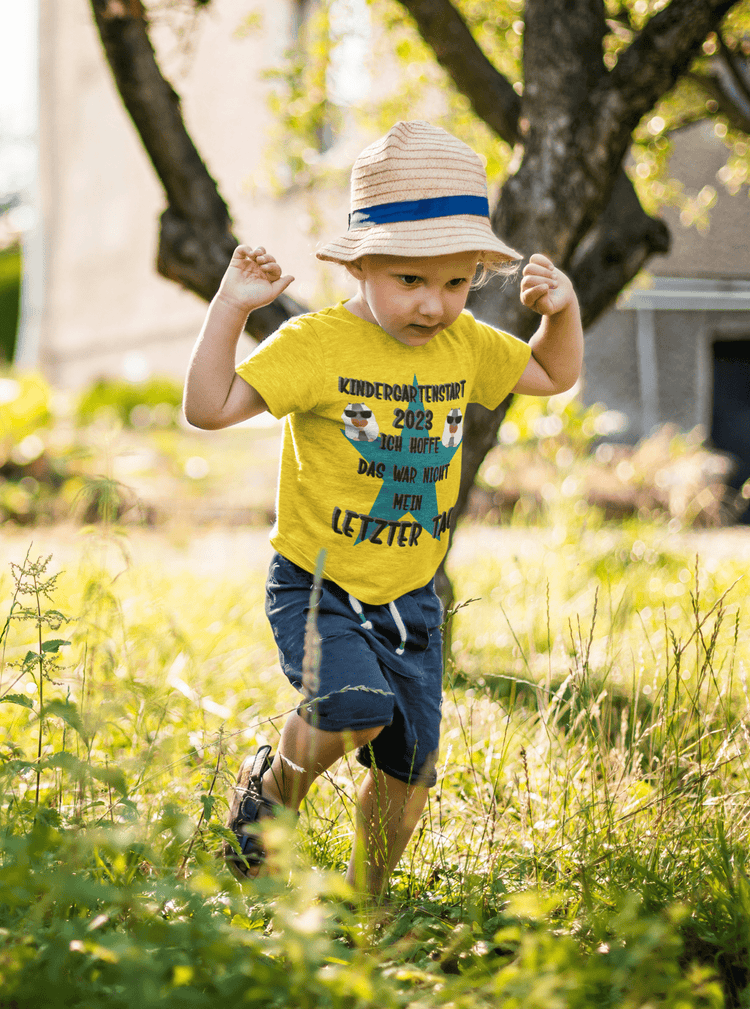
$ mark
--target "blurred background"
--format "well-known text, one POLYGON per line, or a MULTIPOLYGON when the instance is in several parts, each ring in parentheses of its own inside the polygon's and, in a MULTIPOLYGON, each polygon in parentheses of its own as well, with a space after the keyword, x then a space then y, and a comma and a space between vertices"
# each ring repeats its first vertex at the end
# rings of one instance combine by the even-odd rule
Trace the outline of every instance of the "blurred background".
MULTIPOLYGON (((483 154, 495 199, 523 160, 522 145, 478 112, 478 101, 445 59, 430 30, 406 4, 349 0, 149 0, 146 6, 114 0, 0 0, 0 359, 5 363, 0 384, 0 515, 18 521, 58 520, 74 513, 92 518, 101 507, 156 521, 180 506, 210 515, 269 516, 273 494, 250 493, 247 485, 272 487, 276 425, 257 426, 241 441, 187 431, 178 414, 181 380, 226 248, 224 236, 268 247, 295 278, 286 315, 350 295, 345 273, 314 259, 315 246, 346 226, 349 169, 357 152, 399 118, 428 118, 456 132, 483 154), (179 95, 178 114, 201 160, 192 182, 170 177, 170 125, 140 121, 149 84, 139 77, 139 49, 117 31, 140 24, 142 46, 153 47, 157 71, 179 95), (198 207, 208 179, 229 210, 219 241, 209 236, 193 231, 172 242, 181 184, 198 207), (254 438, 262 473, 233 482, 246 439, 254 438), (100 455, 115 430, 120 441, 109 462, 100 455)), ((653 106, 632 133, 621 217, 637 193, 637 211, 662 228, 640 264, 609 287, 605 305, 588 311, 585 376, 574 398, 548 404, 516 402, 499 422, 497 443, 483 459, 468 507, 476 516, 539 515, 557 495, 607 514, 711 525, 747 522, 750 472, 750 276, 747 130, 750 126, 750 14, 741 2, 706 40, 687 73, 653 106)), ((524 93, 523 47, 527 31, 522 0, 444 7, 459 12, 518 100, 524 93)), ((634 0, 609 3, 603 51, 607 69, 664 5, 634 0)), ((596 244, 606 221, 592 228, 566 263, 584 293, 586 242, 596 244)), ((473 308, 497 324, 499 301, 473 308)), ((237 353, 245 357, 255 343, 248 337, 237 353)))

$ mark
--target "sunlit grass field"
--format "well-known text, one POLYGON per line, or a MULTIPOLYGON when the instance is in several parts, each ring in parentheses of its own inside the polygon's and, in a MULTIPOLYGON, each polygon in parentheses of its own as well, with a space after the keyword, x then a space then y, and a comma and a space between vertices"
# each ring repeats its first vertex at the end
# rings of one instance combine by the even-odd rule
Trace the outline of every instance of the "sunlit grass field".
POLYGON ((284 822, 271 828, 272 873, 243 892, 216 858, 235 768, 245 752, 277 739, 285 715, 299 700, 282 676, 263 608, 265 530, 171 527, 158 531, 114 528, 16 530, 4 538, 0 569, 2 822, 0 1005, 215 1006, 227 999, 258 1006, 747 1006, 750 899, 747 871, 750 638, 746 602, 750 543, 741 530, 673 535, 664 524, 612 523, 559 508, 542 525, 466 526, 457 534, 450 566, 457 602, 446 626, 447 668, 440 778, 422 823, 392 881, 387 910, 352 910, 339 878, 352 844, 354 790, 362 769, 346 759, 313 788, 295 835, 284 822))

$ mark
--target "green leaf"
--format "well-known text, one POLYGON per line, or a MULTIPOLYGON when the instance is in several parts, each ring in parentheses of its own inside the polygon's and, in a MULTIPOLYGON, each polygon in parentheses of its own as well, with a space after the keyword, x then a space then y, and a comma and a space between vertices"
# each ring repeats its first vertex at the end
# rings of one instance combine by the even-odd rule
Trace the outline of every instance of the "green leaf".
POLYGON ((204 794, 200 796, 200 800, 203 806, 203 812, 206 820, 210 819, 216 801, 216 797, 204 794))
POLYGON ((225 826, 217 823, 210 823, 207 830, 211 834, 228 842, 237 854, 242 854, 241 848, 236 833, 225 826))
POLYGON ((6 761, 6 763, 2 765, 5 772, 15 773, 28 770, 37 771, 35 770, 43 769, 44 765, 36 762, 17 759, 6 761))
POLYGON ((62 646, 71 645, 71 641, 60 639, 51 639, 42 643, 42 651, 46 653, 57 653, 62 646))
POLYGON ((102 767, 94 765, 88 765, 89 773, 96 779, 112 786, 115 790, 124 795, 127 791, 127 786, 123 772, 119 768, 107 767, 102 767))
POLYGON ((33 709, 33 701, 26 695, 17 693, 13 694, 9 693, 0 698, 0 703, 5 702, 19 705, 29 709, 33 709))
POLYGON ((64 751, 53 754, 44 761, 44 766, 54 768, 61 768, 68 771, 79 774, 85 774, 87 765, 73 754, 66 751, 64 751))
POLYGON ((31 650, 27 652, 22 664, 22 669, 25 671, 37 667, 41 655, 31 650))
POLYGON ((58 700, 52 700, 45 705, 43 711, 43 717, 59 717, 74 729, 83 739, 87 739, 87 734, 78 710, 75 704, 66 701, 58 700))
POLYGON ((123 772, 118 768, 110 768, 94 765, 81 760, 71 753, 63 751, 54 754, 45 761, 45 765, 49 767, 59 767, 81 778, 89 776, 110 785, 121 793, 125 793, 127 789, 123 772))

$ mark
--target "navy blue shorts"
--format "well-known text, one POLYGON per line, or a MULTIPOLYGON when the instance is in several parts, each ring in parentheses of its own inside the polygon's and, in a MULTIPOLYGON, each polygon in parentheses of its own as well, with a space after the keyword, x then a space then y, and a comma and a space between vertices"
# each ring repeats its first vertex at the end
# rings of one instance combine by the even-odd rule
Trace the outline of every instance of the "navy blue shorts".
POLYGON ((266 610, 278 648, 282 670, 295 688, 306 695, 298 713, 320 730, 336 732, 386 726, 371 743, 357 751, 357 759, 365 766, 374 766, 398 780, 430 786, 436 784, 442 695, 442 606, 432 583, 400 597, 390 604, 372 606, 361 604, 332 581, 323 580, 318 615, 320 642, 319 683, 303 684, 303 655, 313 576, 277 553, 272 559, 266 586, 266 610))

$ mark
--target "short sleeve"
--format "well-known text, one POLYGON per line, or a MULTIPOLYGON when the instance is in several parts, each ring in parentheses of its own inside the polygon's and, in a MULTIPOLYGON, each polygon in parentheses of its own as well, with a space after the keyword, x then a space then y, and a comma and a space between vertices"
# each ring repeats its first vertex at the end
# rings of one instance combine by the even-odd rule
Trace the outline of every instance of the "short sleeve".
POLYGON ((324 372, 323 352, 314 327, 304 315, 289 320, 274 334, 262 342, 250 356, 236 366, 237 374, 255 388, 265 401, 271 414, 278 419, 294 412, 304 413, 313 409, 319 401, 324 372))
POLYGON ((524 371, 531 355, 530 346, 523 341, 503 331, 476 320, 469 312, 465 311, 460 318, 471 330, 469 343, 475 355, 476 369, 470 397, 472 402, 476 402, 488 409, 494 409, 511 393, 524 371))

